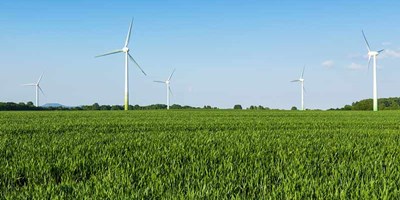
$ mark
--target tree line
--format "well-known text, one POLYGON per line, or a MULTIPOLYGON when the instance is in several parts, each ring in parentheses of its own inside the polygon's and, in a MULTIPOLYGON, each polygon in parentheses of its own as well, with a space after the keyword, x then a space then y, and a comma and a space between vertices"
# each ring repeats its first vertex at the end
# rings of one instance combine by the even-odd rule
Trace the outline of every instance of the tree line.
MULTIPOLYGON (((71 107, 62 106, 52 107, 37 107, 31 102, 24 103, 24 102, 17 103, 11 102, 0 102, 0 111, 6 111, 8 110, 13 111, 11 110, 19 111, 42 110, 124 110, 124 106, 120 105, 100 105, 97 103, 95 103, 91 105, 87 105, 71 107)), ((129 105, 129 109, 132 110, 156 110, 167 109, 167 106, 163 104, 155 104, 151 105, 144 106, 134 105, 129 105)), ((200 109, 202 108, 197 107, 187 106, 183 106, 176 104, 170 105, 170 109, 200 109)), ((217 108, 209 106, 205 106, 203 109, 217 109, 217 108)))
MULTIPOLYGON (((37 107, 31 102, 24 103, 24 102, 17 103, 11 102, 0 102, 0 111, 15 110, 15 111, 44 110, 124 110, 124 106, 120 105, 99 105, 97 102, 91 105, 87 105, 71 107, 62 106, 52 107, 37 107)), ((372 110, 373 106, 373 99, 365 99, 358 101, 354 102, 350 105, 346 105, 341 108, 332 108, 327 110, 372 110)), ((389 98, 382 98, 378 99, 378 106, 379 110, 400 110, 400 97, 391 97, 389 98)), ((163 104, 153 104, 145 106, 135 105, 129 105, 129 110, 160 110, 167 109, 167 105, 163 104)), ((209 105, 206 105, 202 107, 183 106, 178 104, 174 104, 170 106, 170 109, 220 109, 217 107, 213 107, 209 105)), ((243 108, 240 104, 233 105, 233 109, 238 110, 246 109, 249 110, 278 110, 276 109, 271 109, 268 107, 264 107, 260 105, 257 106, 253 105, 247 108, 243 108)), ((291 110, 297 110, 297 107, 292 107, 291 110)))
MULTIPOLYGON (((26 103, 22 102, 18 103, 10 102, 0 102, 0 111, 8 111, 6 110, 15 111, 19 111, 42 110, 124 110, 124 105, 101 105, 97 103, 90 105, 86 105, 70 107, 64 106, 54 106, 56 107, 48 106, 37 107, 31 102, 26 103)), ((153 104, 145 106, 135 105, 129 105, 129 110, 158 110, 167 109, 167 105, 163 104, 153 104)), ((202 107, 184 106, 177 104, 170 105, 170 109, 200 109, 211 110, 219 109, 218 107, 214 107, 209 105, 206 105, 202 107)), ((268 107, 264 107, 260 105, 258 106, 253 106, 253 105, 245 109, 256 110, 270 110, 268 107)), ((243 109, 241 105, 237 104, 232 108, 238 110, 243 109)))
MULTIPOLYGON (((331 110, 372 110, 373 108, 373 99, 365 99, 363 100, 362 100, 354 102, 350 105, 346 105, 344 106, 345 107, 333 109, 335 108, 328 109, 331 110)), ((381 110, 399 110, 400 108, 400 97, 392 97, 388 98, 382 98, 378 99, 378 109, 381 110)))

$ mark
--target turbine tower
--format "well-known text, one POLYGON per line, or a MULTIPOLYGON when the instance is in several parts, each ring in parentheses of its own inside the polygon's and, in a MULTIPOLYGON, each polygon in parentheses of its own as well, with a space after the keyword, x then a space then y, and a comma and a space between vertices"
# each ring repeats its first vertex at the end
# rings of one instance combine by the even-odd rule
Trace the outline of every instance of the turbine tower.
POLYGON ((39 107, 39 89, 44 96, 44 93, 40 86, 40 82, 43 76, 43 72, 42 75, 41 75, 36 83, 23 84, 23 86, 35 86, 36 94, 36 105, 34 106, 39 107))
POLYGON ((175 69, 174 69, 167 80, 165 81, 154 81, 154 82, 166 84, 167 101, 167 108, 169 111, 170 103, 170 93, 172 96, 172 92, 170 86, 170 82, 173 75, 175 71, 175 69))
POLYGON ((364 33, 363 29, 362 32, 364 39, 365 40, 368 52, 368 69, 369 67, 372 56, 373 60, 373 111, 378 111, 378 107, 377 82, 377 74, 376 76, 377 70, 377 57, 380 53, 384 51, 384 49, 377 51, 372 51, 364 33))
POLYGON ((131 32, 133 22, 133 18, 130 24, 127 36, 125 42, 124 47, 121 49, 115 50, 111 52, 103 54, 96 56, 96 58, 99 57, 105 56, 118 53, 125 53, 125 91, 124 104, 125 110, 128 110, 129 108, 129 77, 128 62, 128 58, 135 63, 137 67, 141 70, 144 75, 146 75, 146 74, 140 66, 131 55, 130 55, 128 46, 129 44, 131 32))
POLYGON ((301 109, 303 112, 304 108, 304 91, 305 93, 304 80, 303 76, 304 74, 305 67, 304 65, 300 78, 292 81, 290 82, 300 82, 301 84, 301 109))

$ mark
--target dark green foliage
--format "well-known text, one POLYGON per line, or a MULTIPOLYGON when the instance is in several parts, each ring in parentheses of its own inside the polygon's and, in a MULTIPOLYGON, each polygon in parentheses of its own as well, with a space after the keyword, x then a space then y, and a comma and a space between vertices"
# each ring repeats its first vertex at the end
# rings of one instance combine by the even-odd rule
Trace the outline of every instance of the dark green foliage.
POLYGON ((268 107, 264 107, 260 105, 259 106, 255 106, 251 105, 248 109, 253 110, 269 110, 269 108, 268 107))
POLYGON ((100 110, 100 105, 98 103, 94 103, 92 106, 92 110, 100 110))
POLYGON ((213 107, 209 105, 206 105, 202 108, 205 109, 219 109, 217 107, 213 107))
MULTIPOLYGON (((389 98, 382 98, 378 99, 378 109, 381 110, 399 110, 400 108, 400 97, 393 97, 389 98)), ((347 105, 339 110, 372 110, 373 106, 373 100, 371 99, 366 99, 364 100, 363 100, 352 103, 352 105, 347 105)), ((331 109, 329 110, 333 110, 335 109, 331 109)))
POLYGON ((305 112, 273 111, 265 112, 222 110, 157 110, 159 111, 105 112, 101 111, 47 112, 0 112, 0 199, 205 199, 397 199, 400 195, 400 127, 399 123, 400 111, 370 112, 335 112, 313 111, 305 112))
MULTIPOLYGON (((29 102, 26 104, 22 102, 17 104, 12 102, 8 102, 6 103, 0 102, 0 111, 13 111, 17 110, 21 111, 36 110, 90 110, 88 111, 95 110, 124 110, 124 106, 118 105, 100 105, 97 103, 92 104, 94 105, 87 105, 75 107, 67 107, 63 106, 57 107, 38 107, 34 106, 32 102, 29 102)), ((155 104, 151 105, 145 106, 134 105, 136 106, 129 105, 129 110, 152 110, 167 109, 167 105, 161 104, 155 104)), ((200 108, 188 106, 183 106, 176 104, 175 104, 170 107, 170 109, 200 109, 200 108)), ((212 108, 210 105, 210 109, 219 109, 217 108, 212 108)))
POLYGON ((40 110, 40 108, 35 107, 32 102, 29 102, 26 104, 22 102, 18 103, 19 104, 12 102, 0 102, 0 111, 11 110, 40 110))
POLYGON ((233 106, 235 107, 232 109, 241 110, 242 108, 242 106, 238 104, 233 106))

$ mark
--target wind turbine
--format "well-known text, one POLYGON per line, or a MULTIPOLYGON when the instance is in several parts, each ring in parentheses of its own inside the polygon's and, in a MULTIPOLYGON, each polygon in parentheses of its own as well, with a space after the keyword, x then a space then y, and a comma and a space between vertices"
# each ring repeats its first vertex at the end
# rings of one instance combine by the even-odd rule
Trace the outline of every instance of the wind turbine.
POLYGON ((122 49, 115 50, 111 52, 103 54, 96 56, 96 58, 99 57, 105 56, 118 53, 125 53, 125 93, 124 102, 125 110, 128 110, 129 108, 129 79, 128 62, 128 58, 135 63, 137 67, 141 70, 144 75, 146 75, 146 74, 140 66, 131 55, 130 55, 128 46, 129 44, 131 32, 133 22, 133 18, 130 24, 128 32, 124 46, 122 49))
POLYGON ((174 69, 167 80, 165 81, 154 81, 154 82, 166 84, 167 94, 167 108, 169 111, 170 103, 170 93, 172 96, 172 90, 171 92, 170 83, 171 79, 175 71, 175 69, 174 69))
POLYGON ((384 49, 377 51, 371 51, 370 45, 369 44, 367 40, 363 30, 362 29, 362 33, 368 50, 368 67, 369 69, 371 58, 372 56, 373 60, 373 111, 378 111, 378 107, 377 90, 377 80, 376 76, 377 70, 377 57, 380 53, 384 51, 384 49))
POLYGON ((304 94, 305 90, 304 83, 304 77, 303 79, 305 67, 304 65, 300 78, 292 81, 290 82, 300 82, 301 84, 301 110, 304 110, 304 94))
POLYGON ((44 96, 44 93, 40 86, 40 82, 43 76, 43 72, 42 75, 41 75, 36 83, 24 84, 22 85, 25 86, 35 86, 36 92, 36 105, 34 106, 38 107, 39 105, 39 89, 44 96))

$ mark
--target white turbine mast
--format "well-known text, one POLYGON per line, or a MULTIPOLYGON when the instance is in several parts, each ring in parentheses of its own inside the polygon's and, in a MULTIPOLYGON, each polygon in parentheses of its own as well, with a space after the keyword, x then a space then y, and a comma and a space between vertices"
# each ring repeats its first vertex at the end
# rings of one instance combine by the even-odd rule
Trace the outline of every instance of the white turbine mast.
POLYGON ((40 82, 43 76, 43 72, 36 83, 23 84, 23 86, 35 86, 36 96, 36 102, 35 106, 38 107, 39 107, 39 89, 41 93, 45 96, 45 95, 41 87, 40 86, 40 82))
POLYGON ((290 82, 300 82, 301 86, 301 109, 303 112, 304 108, 304 94, 305 90, 304 83, 305 79, 304 81, 304 73, 305 67, 304 65, 303 70, 299 79, 293 80, 290 82))
POLYGON ((369 69, 371 58, 373 58, 373 111, 378 111, 378 103, 377 84, 377 74, 376 76, 377 70, 377 57, 380 53, 384 51, 384 49, 377 51, 372 51, 370 47, 369 43, 365 35, 363 29, 362 32, 364 39, 365 40, 368 52, 368 69, 369 69))
POLYGON ((175 69, 174 69, 167 80, 165 81, 154 81, 154 82, 166 84, 167 101, 167 108, 169 111, 170 103, 170 95, 174 95, 172 93, 172 91, 170 87, 171 79, 175 71, 175 69))
POLYGON ((105 56, 118 53, 125 53, 125 88, 124 105, 124 109, 127 110, 129 109, 129 77, 128 62, 128 58, 135 63, 136 66, 141 70, 144 75, 146 75, 146 74, 140 66, 131 55, 129 52, 129 48, 128 47, 130 39, 131 31, 133 22, 133 18, 130 24, 128 32, 124 46, 122 49, 115 50, 111 52, 103 54, 96 56, 96 58, 99 57, 105 56))

